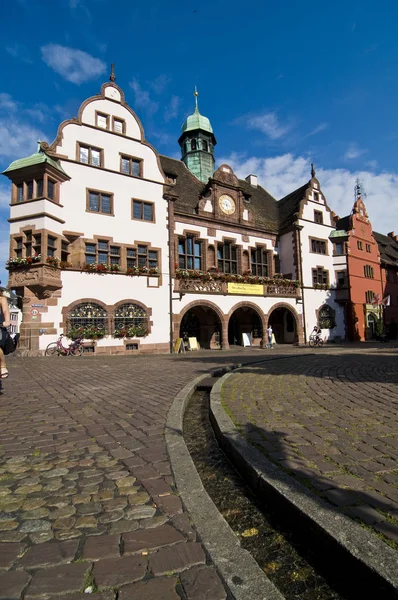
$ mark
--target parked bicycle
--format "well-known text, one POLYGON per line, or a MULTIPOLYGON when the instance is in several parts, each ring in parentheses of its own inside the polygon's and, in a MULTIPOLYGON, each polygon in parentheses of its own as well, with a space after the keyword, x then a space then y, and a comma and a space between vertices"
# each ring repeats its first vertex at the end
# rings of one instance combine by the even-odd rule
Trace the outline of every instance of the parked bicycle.
POLYGON ((61 334, 57 341, 50 343, 47 347, 45 351, 45 355, 48 356, 58 354, 58 356, 81 356, 84 349, 82 343, 82 339, 78 338, 74 340, 66 347, 62 344, 63 334, 61 334))

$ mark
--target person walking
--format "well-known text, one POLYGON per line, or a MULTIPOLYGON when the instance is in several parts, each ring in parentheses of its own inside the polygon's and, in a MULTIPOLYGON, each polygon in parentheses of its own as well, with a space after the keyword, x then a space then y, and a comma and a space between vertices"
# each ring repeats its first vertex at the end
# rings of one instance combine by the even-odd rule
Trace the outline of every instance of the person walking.
POLYGON ((6 366, 6 362, 4 353, 2 347, 2 345, 5 340, 6 328, 10 326, 10 315, 8 303, 7 298, 4 296, 2 290, 0 293, 0 330, 1 334, 0 341, 0 378, 4 379, 8 377, 8 370, 6 366))
POLYGON ((266 347, 272 349, 273 349, 273 332, 272 327, 270 324, 266 331, 267 334, 267 338, 268 342, 266 347))

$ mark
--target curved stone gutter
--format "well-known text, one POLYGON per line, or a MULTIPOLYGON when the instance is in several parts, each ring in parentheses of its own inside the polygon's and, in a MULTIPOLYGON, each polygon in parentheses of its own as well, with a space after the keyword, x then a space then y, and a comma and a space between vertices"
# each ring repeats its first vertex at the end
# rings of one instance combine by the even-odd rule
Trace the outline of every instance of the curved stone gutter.
POLYGON ((183 417, 189 399, 203 380, 208 379, 210 375, 205 375, 197 378, 183 388, 175 398, 168 414, 165 433, 166 443, 175 480, 180 497, 185 506, 206 550, 235 600, 283 600, 283 596, 265 575, 249 552, 242 548, 239 541, 206 492, 183 439, 183 417))
POLYGON ((367 531, 351 519, 334 511, 331 506, 277 467, 242 437, 221 405, 221 392, 223 384, 232 373, 228 373, 216 382, 211 391, 210 408, 210 418, 219 444, 237 470, 246 481, 259 500, 279 513, 282 518, 306 540, 332 561, 334 574, 351 579, 351 588, 357 589, 359 598, 377 597, 386 600, 398 598, 398 554, 374 534, 367 531))

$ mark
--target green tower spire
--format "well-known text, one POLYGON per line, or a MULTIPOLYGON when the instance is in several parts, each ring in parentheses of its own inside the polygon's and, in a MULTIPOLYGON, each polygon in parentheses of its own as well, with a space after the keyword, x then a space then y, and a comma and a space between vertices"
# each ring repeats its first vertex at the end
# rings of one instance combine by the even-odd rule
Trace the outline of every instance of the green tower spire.
POLYGON ((198 93, 195 85, 194 98, 195 96, 195 109, 193 114, 188 116, 182 127, 182 132, 178 142, 181 149, 182 160, 190 171, 200 180, 207 183, 208 179, 213 176, 215 163, 214 158, 214 148, 216 141, 210 122, 208 118, 200 114, 198 106, 198 93))

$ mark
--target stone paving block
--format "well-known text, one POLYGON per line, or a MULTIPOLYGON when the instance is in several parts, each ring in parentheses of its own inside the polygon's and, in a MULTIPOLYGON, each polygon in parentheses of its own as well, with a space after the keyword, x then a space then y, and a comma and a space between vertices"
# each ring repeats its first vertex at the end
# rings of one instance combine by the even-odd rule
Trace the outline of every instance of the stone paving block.
POLYGON ((92 566, 84 563, 76 563, 41 569, 35 573, 25 596, 25 600, 57 600, 63 594, 82 591, 85 581, 86 574, 92 566))
POLYGON ((164 496, 153 496, 153 500, 159 509, 167 515, 169 516, 173 516, 184 511, 182 505, 180 498, 174 494, 169 494, 164 496))
POLYGON ((181 573, 181 581, 185 591, 189 600, 226 600, 227 596, 226 591, 217 573, 214 568, 205 566, 196 566, 181 573))
POLYGON ((149 563, 150 569, 154 575, 162 575, 174 572, 181 572, 192 566, 205 563, 205 555, 201 544, 194 542, 188 542, 186 543, 181 543, 170 548, 162 548, 155 554, 149 556, 149 563))
POLYGON ((355 517, 360 519, 364 522, 370 525, 383 521, 385 521, 385 517, 379 512, 369 506, 352 506, 344 508, 344 513, 351 517, 355 517))
POLYGON ((30 547, 26 553, 19 562, 19 568, 28 568, 26 569, 48 566, 54 566, 60 564, 69 563, 74 560, 78 547, 78 541, 73 540, 62 542, 47 542, 30 547))
MULTIPOLYGON (((168 577, 166 578, 155 578, 147 581, 125 586, 120 589, 118 599, 121 600, 131 600, 135 599, 140 600, 181 600, 180 596, 176 591, 176 586, 178 583, 178 579, 174 577, 168 577)), ((205 600, 204 597, 200 600, 205 600)))
POLYGON ((164 546, 170 546, 175 543, 185 541, 183 535, 170 525, 162 525, 153 529, 136 530, 135 532, 123 534, 122 537, 124 544, 124 554, 136 553, 145 550, 155 549, 164 546))
POLYGON ((120 535, 104 535, 106 536, 88 538, 85 543, 82 558, 85 560, 96 560, 108 558, 114 558, 120 556, 120 535))
POLYGON ((106 591, 104 592, 92 595, 89 595, 85 593, 79 593, 69 594, 63 597, 62 600, 88 600, 91 598, 94 600, 115 600, 115 591, 106 591))
POLYGON ((92 573, 93 577, 98 588, 103 589, 109 587, 114 587, 141 580, 145 575, 147 568, 147 558, 140 556, 126 556, 123 557, 105 560, 101 560, 95 563, 92 573))
POLYGON ((19 543, 0 543, 0 569, 8 569, 13 563, 23 552, 26 546, 25 544, 19 543))
POLYGON ((0 600, 20 600, 23 591, 27 585, 30 580, 30 576, 28 573, 19 571, 7 571, 9 572, 0 573, 0 600))
POLYGON ((187 537, 188 541, 196 541, 196 532, 193 527, 186 512, 181 514, 178 514, 173 517, 172 520, 173 525, 187 537))
POLYGON ((157 495, 169 494, 173 493, 171 486, 162 478, 155 479, 142 479, 141 482, 142 484, 151 496, 157 495))
POLYGON ((374 527, 377 531, 383 534, 390 539, 397 543, 398 543, 398 527, 396 524, 386 521, 378 523, 374 525, 374 527))

